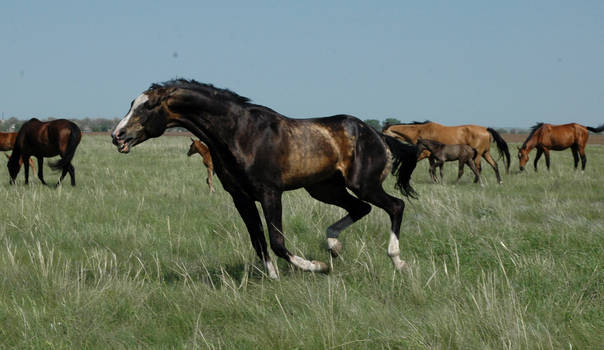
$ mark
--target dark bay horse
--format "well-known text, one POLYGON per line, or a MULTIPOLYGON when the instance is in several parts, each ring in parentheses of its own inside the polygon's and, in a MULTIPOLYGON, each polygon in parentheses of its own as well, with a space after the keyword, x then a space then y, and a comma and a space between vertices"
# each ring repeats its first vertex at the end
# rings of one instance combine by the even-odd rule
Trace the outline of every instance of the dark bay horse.
POLYGON ((434 140, 446 144, 465 144, 477 150, 475 161, 477 169, 481 171, 480 161, 482 156, 492 167, 496 175, 498 182, 502 183, 497 164, 490 154, 490 145, 492 141, 495 141, 500 154, 504 158, 506 167, 506 173, 509 173, 510 159, 510 155, 508 146, 504 139, 493 129, 475 125, 447 126, 438 123, 427 121, 422 122, 414 122, 407 124, 395 124, 386 126, 383 130, 383 133, 400 139, 411 144, 416 144, 419 138, 434 140))
POLYGON ((203 163, 207 169, 208 176, 207 179, 207 183, 210 189, 210 193, 216 192, 213 185, 213 164, 211 156, 209 149, 206 144, 198 140, 191 139, 192 143, 187 154, 189 157, 197 153, 201 155, 203 163))
POLYGON ((534 162, 534 168, 537 172, 537 163, 541 156, 545 155, 546 164, 548 171, 550 168, 550 150, 560 151, 571 148, 574 160, 574 168, 577 169, 580 155, 582 166, 582 171, 584 171, 586 164, 585 148, 589 135, 587 130, 597 133, 604 131, 604 124, 596 128, 581 125, 576 123, 572 123, 560 125, 555 125, 543 123, 538 123, 531 128, 531 132, 519 150, 518 154, 520 171, 523 171, 525 166, 529 159, 529 153, 534 148, 538 149, 534 162))
POLYGON ((286 247, 282 229, 282 192, 303 187, 314 199, 344 208, 348 214, 327 228, 327 245, 332 255, 337 256, 342 246, 337 237, 340 232, 369 213, 372 204, 386 211, 391 219, 390 238, 387 251, 396 269, 403 269, 407 264, 400 259, 399 235, 404 207, 403 201, 386 193, 381 184, 391 170, 396 177, 397 188, 406 196, 414 196, 415 192, 409 183, 411 174, 416 164, 416 148, 381 134, 357 118, 346 115, 308 119, 290 119, 264 106, 252 104, 250 100, 227 90, 196 82, 180 79, 153 85, 133 101, 127 114, 112 131, 112 139, 119 152, 127 153, 136 145, 150 138, 161 136, 168 127, 184 127, 209 146, 214 168, 224 187, 232 197, 236 208, 243 219, 258 257, 262 260, 270 278, 279 278, 268 252, 262 224, 255 202, 260 202, 267 224, 271 247, 275 254, 302 270, 317 272, 329 272, 328 264, 318 261, 311 261, 291 253, 286 247))
POLYGON ((26 160, 33 156, 37 158, 38 162, 38 177, 43 184, 46 185, 43 176, 43 158, 60 155, 61 159, 55 162, 50 163, 49 166, 54 170, 62 170, 62 174, 59 180, 59 184, 68 172, 70 174, 72 186, 75 186, 75 173, 73 165, 71 163, 77 147, 81 139, 81 132, 78 126, 72 122, 64 119, 59 119, 47 122, 42 122, 35 118, 25 122, 19 131, 15 141, 14 148, 7 165, 11 179, 10 181, 13 185, 20 169, 22 161, 24 165, 25 179, 27 185, 29 181, 29 164, 26 160))
POLYGON ((458 176, 456 182, 462 177, 464 165, 467 165, 474 173, 477 179, 479 179, 479 174, 474 162, 477 151, 471 147, 465 144, 446 145, 434 140, 425 140, 420 138, 417 143, 418 151, 418 155, 427 149, 430 153, 429 157, 430 165, 430 174, 434 182, 437 182, 435 171, 437 165, 440 169, 440 173, 441 181, 443 181, 443 166, 446 161, 453 161, 458 160, 458 176))
MULTIPOLYGON (((16 139, 18 133, 16 132, 0 132, 0 151, 4 152, 13 150, 13 149, 16 139)), ((35 167, 32 159, 30 157, 29 159, 29 165, 33 168, 31 169, 35 171, 35 167)), ((9 156, 5 154, 8 159, 10 157, 9 156)))

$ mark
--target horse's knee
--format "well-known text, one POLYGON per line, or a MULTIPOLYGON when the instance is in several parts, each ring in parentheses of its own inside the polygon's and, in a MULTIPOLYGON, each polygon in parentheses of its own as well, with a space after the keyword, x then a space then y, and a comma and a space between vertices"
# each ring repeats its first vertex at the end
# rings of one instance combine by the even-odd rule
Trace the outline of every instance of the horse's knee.
POLYGON ((363 202, 361 202, 356 210, 350 212, 351 217, 354 221, 358 220, 363 217, 370 213, 372 208, 370 204, 363 202))

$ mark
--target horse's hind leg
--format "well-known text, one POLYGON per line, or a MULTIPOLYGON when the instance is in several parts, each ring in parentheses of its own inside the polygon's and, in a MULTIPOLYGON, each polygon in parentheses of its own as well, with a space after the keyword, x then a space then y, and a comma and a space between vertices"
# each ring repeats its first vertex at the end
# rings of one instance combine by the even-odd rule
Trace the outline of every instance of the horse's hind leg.
POLYGON ((289 262, 302 270, 314 272, 329 272, 329 266, 323 262, 315 261, 310 261, 296 255, 290 253, 285 246, 285 241, 282 232, 282 211, 281 192, 266 190, 260 201, 262 206, 269 234, 271 248, 276 255, 287 260, 289 262))
POLYGON ((497 163, 494 161, 489 152, 486 152, 484 155, 485 160, 491 165, 496 175, 497 180, 499 184, 503 184, 503 182, 502 180, 499 172, 497 163))
POLYGON ((388 213, 391 221, 390 237, 387 252, 394 266, 399 271, 408 265, 404 261, 400 259, 400 255, 399 236, 405 204, 402 200, 391 196, 385 192, 380 183, 371 182, 369 183, 362 184, 357 188, 351 188, 356 195, 362 200, 366 201, 381 208, 388 213))
POLYGON ((573 145, 571 148, 572 153, 574 162, 574 169, 577 170, 579 161, 579 158, 578 149, 576 145, 573 145))
POLYGON ((71 181, 71 185, 74 186, 76 185, 75 176, 75 170, 72 164, 68 164, 68 166, 67 166, 71 181))
POLYGON ((38 177, 43 185, 47 185, 47 184, 44 179, 43 174, 43 157, 37 157, 38 169, 38 177))
MULTIPOLYGON (((475 165, 474 161, 471 158, 467 160, 466 163, 468 165, 475 175, 477 177, 480 179, 480 174, 478 170, 475 165)), ((460 169, 464 168, 463 167, 463 164, 460 163, 460 169)), ((482 180, 479 180, 481 184, 482 186, 482 180)))
POLYGON ((586 145, 583 145, 579 147, 578 151, 581 159, 582 167, 582 171, 586 170, 585 169, 586 163, 585 146, 586 145))
POLYGON ((261 220, 257 209, 255 203, 244 195, 234 194, 232 196, 235 206, 243 220, 249 233, 252 245, 255 250, 257 255, 262 261, 269 277, 274 279, 278 279, 278 274, 268 252, 267 245, 265 238, 261 220))
MULTIPOLYGON (((461 158, 458 162, 458 176, 456 182, 456 183, 459 182, 459 181, 463 174, 464 170, 464 161, 462 161, 461 158)), ((465 161, 469 164, 471 163, 471 159, 465 161)))
MULTIPOLYGON (((479 152, 476 152, 476 156, 473 160, 475 164, 475 166, 478 172, 478 174, 481 174, 482 170, 481 161, 481 156, 479 152)), ((480 176, 475 176, 474 183, 478 183, 480 179, 480 176)))
POLYGON ((305 187, 308 193, 314 198, 322 202, 338 206, 346 210, 348 214, 328 227, 326 231, 328 249, 333 257, 338 256, 342 246, 338 239, 339 233, 366 215, 371 211, 371 206, 355 197, 349 194, 345 187, 345 184, 342 177, 338 176, 320 183, 305 187))
POLYGON ((429 173, 433 182, 435 183, 439 182, 438 181, 436 177, 436 172, 435 170, 436 166, 435 161, 431 156, 429 159, 429 163, 430 167, 429 169, 429 173))

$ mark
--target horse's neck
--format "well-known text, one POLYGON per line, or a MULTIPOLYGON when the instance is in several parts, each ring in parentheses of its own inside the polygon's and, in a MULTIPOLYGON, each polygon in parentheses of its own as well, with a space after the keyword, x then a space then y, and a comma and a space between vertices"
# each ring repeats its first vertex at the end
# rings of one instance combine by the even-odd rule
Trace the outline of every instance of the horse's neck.
POLYGON ((541 132, 537 131, 531 137, 525 141, 522 148, 523 148, 530 152, 533 148, 535 148, 538 142, 539 137, 541 132))

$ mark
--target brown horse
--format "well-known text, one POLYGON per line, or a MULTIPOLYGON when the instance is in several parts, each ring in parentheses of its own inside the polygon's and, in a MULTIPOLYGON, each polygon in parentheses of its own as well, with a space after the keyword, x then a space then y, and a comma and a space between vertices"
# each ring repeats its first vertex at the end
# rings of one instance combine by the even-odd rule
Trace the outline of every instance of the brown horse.
MULTIPOLYGON (((407 124, 395 124, 386 126, 383 130, 383 133, 400 139, 411 144, 416 144, 419 138, 434 140, 446 144, 465 144, 477 150, 475 161, 477 169, 481 171, 480 161, 482 156, 492 167, 496 175, 498 182, 502 183, 497 164, 490 154, 490 144, 494 139, 500 154, 504 158, 506 166, 506 173, 509 173, 510 159, 510 155, 507 143, 494 129, 475 125, 447 126, 434 122, 427 121, 423 122, 414 122, 407 124)), ((420 158, 422 159, 426 157, 427 153, 424 153, 420 158)), ((478 176, 474 181, 478 181, 478 176)))
POLYGON ((213 166, 211 154, 209 149, 206 144, 198 140, 191 139, 192 143, 187 154, 189 157, 197 153, 201 155, 204 164, 207 169, 208 175, 207 179, 207 183, 210 189, 210 193, 214 193, 215 191, 213 184, 213 166))
POLYGON ((531 128, 531 132, 519 150, 518 154, 520 171, 523 171, 525 166, 529 159, 529 152, 534 148, 538 149, 534 162, 534 168, 537 172, 537 163, 541 156, 545 155, 546 164, 548 171, 550 168, 550 150, 560 151, 571 148, 574 160, 574 168, 577 169, 580 155, 582 166, 582 171, 584 171, 586 164, 585 148, 589 135, 587 130, 597 133, 604 131, 604 124, 596 128, 588 127, 575 123, 556 125, 542 123, 538 123, 531 128))
POLYGON ((425 140, 420 138, 417 143, 418 151, 418 155, 426 150, 430 153, 429 157, 430 165, 430 174, 433 181, 437 182, 435 171, 437 165, 440 169, 440 173, 441 181, 444 181, 443 172, 443 168, 444 162, 458 160, 458 176, 456 182, 462 177, 464 165, 467 165, 474 173, 477 179, 480 177, 474 161, 477 151, 469 146, 464 144, 448 145, 432 140, 425 140))
POLYGON ((129 111, 111 133, 113 141, 120 153, 127 153, 136 145, 150 138, 162 136, 167 127, 183 126, 208 145, 211 150, 214 168, 224 188, 230 195, 249 232, 252 244, 271 278, 279 278, 270 257, 261 220, 255 202, 260 201, 268 228, 271 248, 278 257, 303 270, 317 272, 329 272, 329 266, 323 262, 311 261, 291 253, 286 247, 282 226, 282 192, 303 187, 314 199, 346 209, 348 214, 327 228, 327 246, 334 257, 340 252, 341 244, 337 238, 340 232, 369 213, 372 204, 386 210, 390 219, 390 238, 387 251, 396 269, 403 269, 407 264, 400 259, 399 235, 404 209, 404 201, 385 192, 382 183, 391 170, 397 177, 397 187, 403 195, 413 196, 415 192, 409 182, 416 163, 416 147, 402 143, 378 132, 357 118, 346 115, 308 119, 290 119, 266 107, 253 104, 247 99, 228 90, 215 88, 211 85, 179 79, 152 86, 133 101, 129 111))
MULTIPOLYGON (((7 165, 11 179, 9 183, 14 184, 20 169, 22 161, 29 159, 32 155, 38 159, 38 177, 43 184, 46 185, 43 176, 43 158, 60 155, 61 159, 48 165, 54 170, 62 170, 62 174, 58 183, 60 184, 67 173, 70 174, 72 186, 75 186, 75 173, 73 165, 71 163, 77 147, 81 139, 81 132, 77 125, 70 121, 63 119, 59 119, 48 122, 42 122, 35 118, 25 122, 19 131, 15 141, 14 148, 7 165)), ((25 183, 28 184, 29 178, 29 162, 23 162, 25 174, 25 183)))
MULTIPOLYGON (((0 151, 6 152, 7 151, 13 150, 14 144, 16 140, 17 134, 17 132, 0 132, 0 151)), ((34 164, 33 159, 29 158, 29 164, 32 168, 32 169, 35 173, 35 168, 34 164)), ((8 159, 10 156, 6 154, 5 155, 8 159)))

